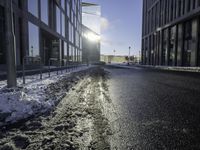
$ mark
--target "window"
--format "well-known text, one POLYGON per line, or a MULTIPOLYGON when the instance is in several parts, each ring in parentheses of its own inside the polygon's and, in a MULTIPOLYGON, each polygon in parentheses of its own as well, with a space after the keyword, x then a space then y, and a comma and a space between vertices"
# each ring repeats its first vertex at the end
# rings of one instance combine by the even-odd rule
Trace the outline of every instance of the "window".
POLYGON ((71 24, 72 23, 68 22, 68 34, 69 38, 68 36, 70 43, 71 41, 71 24))
POLYGON ((39 1, 41 2, 41 20, 48 25, 49 19, 49 15, 48 17, 49 12, 48 7, 48 0, 43 0, 39 1))
POLYGON ((28 11, 36 17, 38 17, 38 0, 28 0, 28 11))
POLYGON ((73 46, 69 45, 69 61, 72 61, 72 47, 73 46))
POLYGON ((34 57, 40 56, 39 55, 39 28, 35 25, 30 22, 28 23, 29 35, 29 56, 34 57))
POLYGON ((68 1, 67 3, 67 13, 68 19, 70 16, 70 7, 68 1))
POLYGON ((60 35, 61 33, 61 12, 59 8, 59 7, 56 6, 56 30, 60 35))
POLYGON ((167 34, 168 30, 166 28, 163 32, 163 47, 162 60, 162 65, 167 65, 167 51, 168 47, 167 49, 168 36, 167 34))
POLYGON ((65 36, 65 16, 62 12, 62 36, 66 37, 65 36))
POLYGON ((61 0, 61 5, 64 10, 65 10, 65 0, 61 0))
POLYGON ((80 51, 80 61, 82 61, 82 51, 80 51))
POLYGON ((68 55, 67 50, 67 44, 68 43, 64 42, 64 59, 67 59, 68 55))
POLYGON ((176 36, 175 37, 176 33, 176 27, 175 26, 171 28, 170 31, 170 42, 169 57, 169 63, 170 67, 172 65, 174 65, 175 53, 175 42, 176 38, 175 40, 176 36))
POLYGON ((74 28, 72 24, 71 29, 71 33, 72 37, 71 35, 72 41, 70 42, 74 43, 74 28))
POLYGON ((183 60, 184 64, 182 65, 186 66, 190 66, 191 64, 191 59, 192 43, 192 21, 189 21, 185 23, 184 30, 184 35, 185 33, 184 40, 184 52, 183 56, 184 62, 183 60))

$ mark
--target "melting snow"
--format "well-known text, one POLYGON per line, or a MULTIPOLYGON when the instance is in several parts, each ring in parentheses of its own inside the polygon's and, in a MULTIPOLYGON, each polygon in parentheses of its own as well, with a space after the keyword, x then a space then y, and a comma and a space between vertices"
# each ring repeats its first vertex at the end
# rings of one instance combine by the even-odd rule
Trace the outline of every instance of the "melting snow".
MULTIPOLYGON (((22 83, 22 78, 18 78, 17 80, 19 88, 13 89, 7 89, 6 86, 6 81, 0 81, 0 126, 4 124, 4 123, 15 122, 21 119, 23 119, 40 112, 43 112, 55 106, 55 100, 51 99, 47 99, 47 95, 45 91, 50 84, 59 82, 59 80, 66 76, 70 74, 71 73, 66 73, 58 75, 57 76, 56 72, 52 73, 50 78, 48 78, 48 73, 44 74, 43 75, 43 80, 39 80, 39 79, 38 75, 28 76, 26 82, 28 83, 24 85, 22 83)), ((89 67, 82 67, 73 72, 75 72, 87 69, 89 67)))

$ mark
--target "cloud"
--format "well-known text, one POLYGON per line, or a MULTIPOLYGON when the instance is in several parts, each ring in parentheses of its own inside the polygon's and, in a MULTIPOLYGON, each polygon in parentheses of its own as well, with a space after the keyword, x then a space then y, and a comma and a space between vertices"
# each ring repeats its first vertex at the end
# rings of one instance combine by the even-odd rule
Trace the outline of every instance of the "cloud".
POLYGON ((114 41, 107 39, 103 37, 102 36, 101 43, 102 45, 107 46, 121 46, 126 44, 122 41, 114 41))
POLYGON ((110 25, 109 20, 107 18, 103 17, 101 17, 101 31, 104 31, 108 29, 110 25))

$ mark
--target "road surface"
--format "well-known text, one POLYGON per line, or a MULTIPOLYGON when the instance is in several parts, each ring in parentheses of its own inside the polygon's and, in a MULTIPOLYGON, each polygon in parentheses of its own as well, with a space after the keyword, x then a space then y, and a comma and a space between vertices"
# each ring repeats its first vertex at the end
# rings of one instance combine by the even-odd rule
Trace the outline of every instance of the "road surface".
POLYGON ((200 149, 200 76, 193 74, 179 73, 146 69, 134 67, 131 69, 116 68, 108 67, 107 69, 110 73, 109 86, 110 95, 113 103, 115 105, 118 118, 115 122, 112 123, 114 127, 120 127, 115 129, 115 136, 118 142, 112 142, 112 148, 120 149, 120 150, 124 149, 131 150, 129 149, 150 150, 193 150, 200 149))
POLYGON ((59 84, 50 86, 47 91, 50 91, 52 97, 60 90, 66 90, 66 95, 59 103, 54 110, 39 116, 33 117, 16 124, 0 128, 0 150, 16 150, 20 149, 33 150, 37 150, 41 149, 48 150, 113 150, 196 150, 200 149, 200 80, 199 75, 184 73, 179 73, 140 68, 136 67, 130 68, 122 68, 107 66, 103 69, 99 68, 92 68, 82 75, 73 77, 59 84), (68 83, 73 83, 71 87, 68 83))

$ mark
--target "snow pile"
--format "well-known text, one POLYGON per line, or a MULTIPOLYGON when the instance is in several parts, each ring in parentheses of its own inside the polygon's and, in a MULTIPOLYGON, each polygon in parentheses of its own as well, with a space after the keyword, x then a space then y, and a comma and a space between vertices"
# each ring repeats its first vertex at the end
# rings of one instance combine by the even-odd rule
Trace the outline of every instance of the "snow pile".
MULTIPOLYGON (((68 77, 69 79, 73 81, 75 77, 79 75, 81 70, 82 72, 88 67, 82 67, 82 68, 73 73, 73 76, 69 73, 64 74, 50 77, 43 80, 39 80, 31 82, 21 87, 14 89, 9 89, 5 88, 5 81, 1 81, 0 84, 0 126, 9 123, 13 123, 18 121, 19 120, 29 117, 38 113, 44 112, 50 109, 55 106, 59 99, 63 97, 64 89, 61 92, 62 88, 68 87, 67 84, 71 84, 73 82, 67 82, 68 77), (65 79, 66 83, 64 84, 65 79)), ((21 79, 18 79, 18 83, 21 83, 21 79)))

